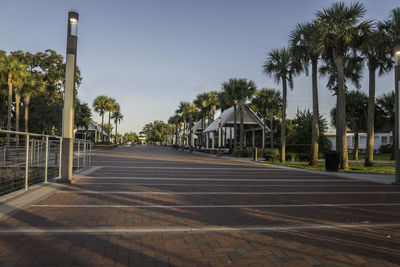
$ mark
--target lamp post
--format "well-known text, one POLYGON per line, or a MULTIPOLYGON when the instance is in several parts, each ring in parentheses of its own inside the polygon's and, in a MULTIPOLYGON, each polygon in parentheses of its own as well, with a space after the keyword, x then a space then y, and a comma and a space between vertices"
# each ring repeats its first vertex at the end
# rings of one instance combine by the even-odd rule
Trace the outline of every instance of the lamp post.
POLYGON ((182 139, 181 137, 182 141, 181 148, 183 150, 185 149, 186 135, 185 137, 186 131, 186 115, 183 115, 183 124, 182 139))
POLYGON ((400 107, 399 109, 400 101, 400 91, 399 93, 400 87, 400 45, 399 45, 397 46, 396 46, 394 51, 395 61, 395 114, 395 139, 394 144, 395 142, 396 160, 396 185, 400 186, 400 149, 399 151, 400 145, 400 107))
POLYGON ((189 128, 190 126, 189 133, 189 151, 192 153, 194 149, 193 146, 194 145, 193 142, 193 134, 192 130, 193 126, 193 115, 191 112, 189 115, 189 128))
POLYGON ((221 126, 221 117, 219 117, 218 120, 218 151, 217 156, 221 156, 221 139, 222 135, 221 126))
POLYGON ((77 34, 79 14, 76 12, 68 12, 67 44, 65 77, 64 96, 64 103, 62 129, 63 144, 62 147, 62 160, 61 177, 60 182, 66 183, 70 183, 72 178, 73 163, 73 159, 74 115, 74 100, 75 78, 77 43, 77 34))

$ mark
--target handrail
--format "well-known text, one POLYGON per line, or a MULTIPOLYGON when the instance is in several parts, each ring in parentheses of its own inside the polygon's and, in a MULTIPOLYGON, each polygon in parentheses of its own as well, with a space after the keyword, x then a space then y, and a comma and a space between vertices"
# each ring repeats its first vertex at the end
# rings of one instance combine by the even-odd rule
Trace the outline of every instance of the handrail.
MULTIPOLYGON (((0 129, 0 134, 7 134, 7 139, 10 139, 9 135, 18 136, 25 136, 24 145, 20 146, 10 145, 9 140, 5 146, 0 146, 2 154, 3 161, 5 167, 8 167, 7 162, 8 161, 7 157, 14 156, 13 154, 16 148, 24 148, 25 152, 24 161, 17 165, 25 169, 25 175, 19 175, 25 178, 25 190, 29 190, 30 182, 29 178, 31 167, 38 167, 44 169, 44 183, 48 182, 48 174, 49 165, 48 163, 51 158, 55 159, 58 166, 58 176, 61 177, 62 157, 63 142, 64 138, 60 136, 33 133, 0 129), (56 151, 51 152, 51 144, 56 142, 56 151), (30 139, 32 137, 39 137, 38 140, 30 139), (49 154, 52 153, 53 157, 49 154)), ((73 139, 73 140, 77 146, 72 149, 77 151, 73 151, 73 161, 73 165, 76 166, 78 171, 85 168, 91 167, 92 147, 92 141, 83 139, 73 139)), ((19 157, 17 153, 17 158, 19 157)))
POLYGON ((51 135, 47 135, 34 133, 24 132, 16 131, 4 130, 0 129, 0 133, 12 134, 19 135, 25 135, 41 137, 47 137, 51 138, 62 139, 63 137, 51 135))

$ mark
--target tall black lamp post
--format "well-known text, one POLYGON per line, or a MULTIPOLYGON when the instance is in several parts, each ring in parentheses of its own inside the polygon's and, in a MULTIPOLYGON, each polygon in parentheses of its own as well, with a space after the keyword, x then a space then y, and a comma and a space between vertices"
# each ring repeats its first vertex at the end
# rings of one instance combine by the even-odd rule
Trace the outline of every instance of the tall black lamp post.
POLYGON ((75 78, 76 59, 77 47, 77 34, 79 15, 77 12, 68 12, 68 19, 67 44, 66 62, 65 79, 64 93, 63 126, 63 130, 62 135, 63 139, 62 148, 62 159, 61 178, 59 182, 70 183, 72 179, 73 161, 73 146, 74 110, 74 100, 75 78))
POLYGON ((218 120, 218 149, 217 156, 221 156, 221 142, 222 136, 221 121, 221 117, 219 117, 218 120))
POLYGON ((396 185, 400 186, 400 130, 400 111, 399 107, 400 103, 400 91, 399 93, 400 87, 400 45, 396 46, 394 51, 395 61, 395 113, 395 119, 396 117, 395 124, 395 139, 394 144, 395 142, 396 160, 396 185))

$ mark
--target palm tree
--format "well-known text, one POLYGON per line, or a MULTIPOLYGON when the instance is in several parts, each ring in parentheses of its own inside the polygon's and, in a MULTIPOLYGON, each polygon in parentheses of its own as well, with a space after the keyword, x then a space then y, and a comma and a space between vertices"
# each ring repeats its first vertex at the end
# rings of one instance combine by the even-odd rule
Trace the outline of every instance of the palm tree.
MULTIPOLYGON (((106 111, 108 111, 109 116, 108 120, 108 124, 111 125, 111 115, 113 111, 119 110, 119 105, 114 98, 108 97, 107 98, 106 111)), ((108 139, 110 142, 111 131, 109 131, 108 134, 108 139)))
POLYGON ((387 34, 391 37, 392 43, 392 47, 399 44, 400 42, 400 7, 398 7, 391 10, 388 20, 383 24, 385 24, 385 28, 384 29, 389 33, 387 34))
MULTIPOLYGON (((266 121, 268 116, 269 121, 270 133, 270 147, 273 148, 274 146, 273 136, 274 132, 274 123, 273 125, 274 116, 280 111, 282 101, 281 97, 280 92, 273 89, 263 88, 255 92, 255 96, 252 100, 252 104, 264 120, 264 133, 266 130, 266 121)), ((265 147, 265 139, 264 141, 264 149, 265 147)))
POLYGON ((316 52, 315 47, 317 42, 318 36, 317 26, 315 22, 314 23, 298 24, 290 36, 290 48, 295 60, 301 63, 302 68, 308 76, 308 70, 310 63, 312 70, 312 87, 313 109, 313 116, 311 142, 311 155, 309 165, 312 166, 316 166, 318 161, 319 139, 319 111, 318 88, 317 79, 318 73, 317 73, 319 53, 316 52))
MULTIPOLYGON (((235 89, 237 80, 235 79, 229 79, 229 81, 222 83, 222 91, 227 98, 226 99, 227 102, 233 104, 234 110, 234 129, 233 134, 234 138, 233 143, 233 149, 237 150, 237 111, 236 113, 237 107, 237 98, 235 94, 235 89)), ((231 136, 232 138, 232 133, 231 136)))
MULTIPOLYGON (((11 130, 11 122, 12 102, 13 86, 21 87, 23 78, 26 76, 27 67, 19 61, 13 57, 4 55, 0 59, 0 72, 2 80, 8 84, 8 103, 7 126, 7 130, 11 130)), ((7 144, 9 144, 9 135, 7 135, 7 144)))
POLYGON ((176 137, 175 139, 175 143, 174 144, 174 139, 172 139, 171 147, 174 148, 176 144, 177 140, 178 123, 178 119, 177 117, 178 115, 176 114, 174 115, 170 117, 169 116, 168 122, 172 127, 173 128, 173 132, 176 137))
MULTIPOLYGON (((218 94, 214 91, 209 91, 211 92, 206 92, 199 94, 193 102, 199 111, 199 114, 202 119, 202 129, 206 128, 205 122, 205 118, 208 116, 209 120, 209 124, 214 117, 215 112, 216 108, 219 104, 218 94)), ((206 139, 206 138, 205 134, 204 137, 204 143, 206 139)))
POLYGON ((24 130, 25 132, 29 132, 28 126, 29 124, 29 107, 31 99, 37 95, 39 93, 44 91, 45 87, 43 83, 41 81, 39 77, 37 77, 33 78, 32 75, 29 75, 28 78, 21 89, 21 94, 23 98, 24 108, 24 130))
POLYGON ((181 125, 182 121, 182 117, 179 114, 175 113, 174 115, 169 118, 168 123, 173 124, 171 125, 175 126, 175 145, 174 143, 172 144, 174 148, 177 148, 178 142, 178 130, 181 125))
MULTIPOLYGON (((357 90, 353 90, 346 93, 346 125, 354 134, 354 149, 353 160, 358 160, 359 150, 359 133, 366 131, 367 121, 368 99, 366 94, 357 90)), ((331 111, 331 118, 334 125, 336 122, 336 114, 337 110, 335 106, 331 111)))
POLYGON ((392 51, 391 41, 389 36, 386 31, 383 30, 384 26, 384 23, 378 23, 380 29, 374 29, 368 33, 367 37, 361 47, 361 51, 366 59, 369 72, 369 96, 368 105, 367 150, 365 160, 365 166, 372 166, 373 164, 374 131, 375 105, 375 82, 376 70, 378 70, 378 75, 380 76, 391 69, 393 65, 393 60, 390 55, 392 51))
POLYGON ((339 138, 340 146, 340 165, 341 169, 348 169, 348 154, 347 147, 346 124, 345 94, 344 77, 344 54, 351 48, 357 48, 362 38, 369 29, 370 21, 364 21, 360 22, 366 12, 363 4, 359 3, 354 3, 347 5, 344 2, 334 3, 330 7, 316 13, 316 22, 318 29, 318 41, 316 51, 321 54, 333 56, 338 75, 337 80, 338 89, 337 92, 337 105, 338 111, 337 134, 339 138))
MULTIPOLYGON (((104 126, 104 115, 108 107, 107 105, 108 97, 103 95, 99 95, 101 96, 96 97, 92 105, 95 111, 96 112, 100 115, 102 120, 101 125, 102 130, 103 132, 104 126)), ((104 141, 103 138, 103 134, 102 137, 102 141, 104 141)))
POLYGON ((186 127, 186 123, 188 119, 189 121, 189 132, 190 130, 189 137, 189 141, 188 139, 190 149, 192 152, 193 146, 192 139, 192 135, 193 119, 197 117, 199 112, 199 111, 194 103, 184 102, 180 102, 180 104, 177 111, 176 110, 177 113, 182 115, 183 116, 185 125, 184 126, 184 130, 186 127))
POLYGON ((393 139, 392 146, 392 153, 391 160, 395 160, 395 142, 397 141, 395 137, 396 136, 395 117, 395 93, 396 92, 392 91, 376 99, 377 110, 378 116, 376 117, 384 123, 382 124, 391 125, 392 127, 392 135, 393 139))
POLYGON ((236 78, 232 78, 228 80, 230 81, 222 83, 223 90, 230 99, 234 106, 234 149, 238 148, 237 147, 237 139, 236 135, 237 133, 237 117, 236 113, 237 104, 239 103, 240 124, 239 143, 239 149, 242 151, 244 147, 244 121, 243 121, 245 102, 253 96, 256 89, 256 85, 253 81, 242 78, 238 79, 236 78))
POLYGON ((115 128, 115 143, 117 143, 117 138, 118 134, 117 131, 117 127, 118 123, 122 123, 120 122, 122 121, 124 117, 122 113, 118 110, 117 110, 115 111, 114 111, 112 115, 112 119, 114 120, 115 128))
POLYGON ((281 136, 281 162, 285 162, 286 132, 286 115, 287 93, 287 83, 289 83, 289 87, 293 90, 293 77, 296 72, 298 72, 299 68, 293 60, 293 58, 289 50, 285 48, 279 50, 275 49, 270 52, 266 62, 263 66, 264 73, 268 74, 269 76, 273 76, 276 83, 281 82, 283 91, 282 108, 282 113, 281 136))

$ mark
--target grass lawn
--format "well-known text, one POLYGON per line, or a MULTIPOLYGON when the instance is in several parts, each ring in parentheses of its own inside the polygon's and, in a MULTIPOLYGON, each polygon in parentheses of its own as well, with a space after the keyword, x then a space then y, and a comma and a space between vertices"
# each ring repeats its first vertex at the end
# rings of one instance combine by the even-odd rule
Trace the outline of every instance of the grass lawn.
MULTIPOLYGON (((383 174, 395 174, 395 163, 374 163, 374 167, 364 167, 364 162, 359 163, 357 162, 349 162, 349 170, 343 172, 356 173, 360 173, 383 174)), ((308 166, 308 162, 285 162, 287 163, 264 161, 258 161, 260 162, 273 164, 283 166, 293 167, 298 168, 325 171, 325 162, 318 162, 318 165, 314 167, 312 166, 308 166)))
MULTIPOLYGON (((374 154, 374 160, 378 160, 389 161, 391 160, 391 154, 374 154)), ((359 157, 359 159, 362 160, 366 159, 365 158, 365 154, 361 154, 360 152, 359 157)), ((349 160, 352 160, 353 158, 353 154, 349 153, 348 156, 349 160)))

